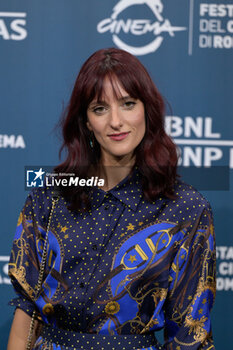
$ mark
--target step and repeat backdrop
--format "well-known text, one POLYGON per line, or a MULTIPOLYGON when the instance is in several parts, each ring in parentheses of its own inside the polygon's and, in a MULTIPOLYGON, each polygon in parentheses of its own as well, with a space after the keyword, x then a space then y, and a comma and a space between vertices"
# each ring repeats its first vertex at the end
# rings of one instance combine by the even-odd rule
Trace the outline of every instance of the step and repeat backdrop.
POLYGON ((212 316, 214 337, 217 350, 232 350, 233 316, 233 135, 232 101, 233 97, 233 0, 218 1, 214 0, 70 0, 49 0, 45 2, 38 0, 0 0, 0 111, 1 115, 0 138, 0 187, 1 220, 0 237, 0 328, 1 349, 5 349, 14 310, 6 304, 14 295, 7 273, 7 264, 18 216, 26 197, 24 166, 55 165, 59 162, 58 151, 61 143, 61 139, 56 125, 67 103, 75 78, 82 64, 91 53, 103 47, 116 47, 127 50, 138 57, 148 70, 167 103, 166 122, 167 132, 172 136, 180 150, 180 163, 190 183, 195 185, 211 203, 215 219, 217 250, 217 294, 212 316), (202 180, 202 175, 208 170, 207 179, 202 180))

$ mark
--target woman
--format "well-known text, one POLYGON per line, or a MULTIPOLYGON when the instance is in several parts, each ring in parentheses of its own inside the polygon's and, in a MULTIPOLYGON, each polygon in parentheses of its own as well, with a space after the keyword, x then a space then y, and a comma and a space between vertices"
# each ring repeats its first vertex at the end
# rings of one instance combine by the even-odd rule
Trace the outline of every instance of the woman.
POLYGON ((37 311, 33 337, 34 349, 98 349, 162 349, 175 350, 214 349, 211 333, 210 312, 215 294, 215 244, 211 210, 208 202, 192 187, 178 180, 176 171, 177 155, 175 146, 164 130, 164 106, 162 98, 142 64, 133 56, 122 50, 112 48, 97 51, 84 64, 77 78, 63 124, 64 148, 67 152, 66 160, 55 169, 59 173, 73 173, 80 178, 95 176, 104 179, 104 187, 69 187, 59 188, 59 197, 52 203, 52 197, 58 193, 49 188, 37 189, 31 192, 20 215, 9 266, 9 274, 19 297, 10 303, 17 307, 7 349, 25 349, 33 310, 37 311), (42 287, 38 289, 38 277, 44 245, 47 250, 42 287), (158 344, 153 334, 164 327, 165 341, 163 347, 158 344), (46 227, 48 232, 48 242, 46 242, 46 227), (42 334, 35 340, 38 333, 42 334))

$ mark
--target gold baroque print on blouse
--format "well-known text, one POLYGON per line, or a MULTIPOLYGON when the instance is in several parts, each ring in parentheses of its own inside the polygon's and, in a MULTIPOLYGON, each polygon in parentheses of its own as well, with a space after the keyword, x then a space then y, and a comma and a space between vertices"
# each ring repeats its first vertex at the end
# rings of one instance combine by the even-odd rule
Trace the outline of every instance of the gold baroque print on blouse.
POLYGON ((201 317, 201 319, 193 319, 192 315, 187 315, 185 319, 185 325, 188 329, 189 327, 189 334, 194 333, 194 337, 193 337, 197 342, 201 342, 205 340, 207 335, 207 333, 205 329, 204 328, 204 324, 207 320, 208 318, 204 316, 201 317))
POLYGON ((105 307, 105 312, 109 314, 115 314, 120 310, 120 306, 119 303, 118 303, 115 301, 110 301, 110 303, 109 301, 105 307))
MULTIPOLYGON (((177 189, 177 201, 168 203, 162 198, 154 203, 138 202, 137 211, 128 210, 126 198, 122 206, 115 195, 116 190, 109 198, 102 197, 102 193, 98 190, 92 211, 88 214, 71 213, 67 210, 66 203, 61 199, 53 218, 50 237, 55 236, 56 240, 50 239, 48 247, 47 268, 41 299, 54 307, 55 313, 48 322, 58 322, 61 327, 74 327, 83 332, 116 335, 148 333, 165 327, 166 333, 165 338, 167 348, 176 350, 186 348, 206 348, 212 347, 210 332, 208 311, 211 306, 214 287, 213 271, 214 245, 211 235, 212 229, 208 224, 208 204, 181 184, 181 189, 177 189), (92 251, 91 239, 97 237, 102 248, 102 234, 108 243, 99 255, 92 251), (85 284, 85 278, 82 278, 84 270, 92 276, 90 283, 85 284), (83 267, 82 255, 86 252, 90 252, 91 260, 86 260, 83 267), (77 287, 83 282, 86 290, 77 287), (105 210, 105 204, 110 204, 109 211, 105 210), (56 280, 56 291, 51 290, 56 280), (109 235, 105 234, 107 221, 109 235), (101 231, 96 235, 96 226, 101 231), (191 210, 193 215, 189 221, 191 210), (193 203, 196 209, 192 211, 193 203), (78 318, 77 313, 83 316, 78 318), (156 227, 148 229, 152 225, 156 227)), ((36 275, 36 270, 30 259, 35 257, 38 265, 44 242, 44 234, 46 223, 51 195, 49 188, 43 195, 41 191, 32 193, 32 205, 28 202, 26 213, 19 220, 19 225, 16 238, 26 238, 28 246, 21 241, 12 254, 11 262, 16 263, 17 254, 22 247, 23 255, 18 254, 18 261, 15 267, 19 269, 22 256, 27 275, 26 279, 35 289, 32 269, 36 275)), ((132 189, 122 188, 122 193, 117 194, 120 198, 129 196, 125 192, 132 189)), ((26 309, 29 302, 21 305, 26 309)), ((19 283, 15 286, 19 289, 19 283)))
POLYGON ((19 283, 28 296, 32 299, 34 299, 36 294, 34 289, 29 285, 25 277, 26 275, 25 267, 21 266, 18 269, 16 266, 10 269, 9 270, 9 276, 15 278, 19 283))
POLYGON ((155 306, 157 306, 158 302, 161 301, 165 300, 167 295, 167 291, 168 293, 167 289, 163 288, 159 288, 161 289, 157 289, 155 292, 154 291, 152 295, 155 303, 155 306))

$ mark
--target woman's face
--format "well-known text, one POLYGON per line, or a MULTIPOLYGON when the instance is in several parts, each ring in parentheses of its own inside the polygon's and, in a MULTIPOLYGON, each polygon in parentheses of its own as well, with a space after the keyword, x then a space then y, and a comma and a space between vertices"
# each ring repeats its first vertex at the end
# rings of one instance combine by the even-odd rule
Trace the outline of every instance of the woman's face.
POLYGON ((98 102, 94 99, 87 108, 87 128, 94 133, 96 139, 100 145, 101 151, 101 158, 105 165, 111 165, 118 161, 123 159, 127 161, 132 160, 133 154, 135 149, 143 139, 146 129, 144 106, 141 100, 132 98, 121 86, 117 79, 113 83, 119 93, 119 98, 114 95, 111 83, 107 77, 104 82, 104 101, 98 102))

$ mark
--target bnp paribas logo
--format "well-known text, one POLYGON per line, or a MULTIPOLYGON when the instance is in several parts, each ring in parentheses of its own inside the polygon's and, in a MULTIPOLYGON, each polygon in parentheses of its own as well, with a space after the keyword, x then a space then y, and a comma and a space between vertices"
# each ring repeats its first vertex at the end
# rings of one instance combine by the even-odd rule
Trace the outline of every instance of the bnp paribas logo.
POLYGON ((102 34, 108 32, 112 33, 112 42, 119 48, 125 50, 135 55, 145 55, 156 51, 161 45, 167 33, 170 37, 174 37, 176 32, 187 30, 186 27, 172 25, 169 19, 165 18, 163 14, 164 7, 161 0, 120 0, 113 8, 111 16, 100 21, 97 26, 97 31, 102 34), (151 13, 150 18, 144 18, 148 12, 148 11, 139 12, 144 14, 143 16, 139 14, 136 15, 137 18, 133 18, 140 5, 146 7, 151 13), (142 43, 137 45, 131 43, 135 42, 135 38, 142 43), (134 37, 134 40, 130 40, 134 37))

